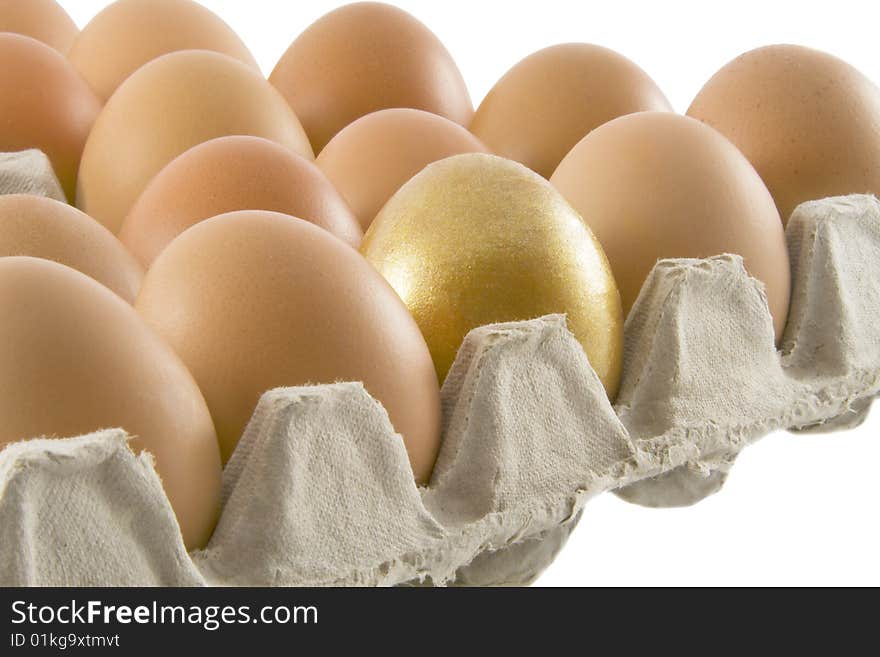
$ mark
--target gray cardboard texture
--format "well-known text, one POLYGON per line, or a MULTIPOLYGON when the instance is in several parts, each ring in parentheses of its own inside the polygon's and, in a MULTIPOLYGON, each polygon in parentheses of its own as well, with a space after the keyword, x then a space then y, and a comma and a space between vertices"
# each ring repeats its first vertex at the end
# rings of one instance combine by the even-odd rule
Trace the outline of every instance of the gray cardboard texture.
POLYGON ((67 201, 49 160, 41 151, 32 149, 18 152, 0 153, 0 194, 29 194, 48 197, 63 202, 67 201))

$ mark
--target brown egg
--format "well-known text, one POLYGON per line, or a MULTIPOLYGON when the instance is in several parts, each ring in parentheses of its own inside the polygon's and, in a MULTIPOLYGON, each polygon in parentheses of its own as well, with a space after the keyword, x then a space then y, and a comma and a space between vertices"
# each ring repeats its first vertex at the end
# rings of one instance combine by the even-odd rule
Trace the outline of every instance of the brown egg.
POLYGON ((148 451, 155 457, 156 467, 179 523, 187 548, 202 548, 209 539, 218 515, 221 478, 219 451, 209 412, 195 382, 175 354, 141 320, 129 305, 92 279, 72 269, 47 260, 25 257, 0 257, 0 401, 0 448, 10 442, 37 437, 71 437, 106 428, 122 428, 132 435, 131 448, 148 451))
POLYGON ((799 46, 777 45, 757 49, 740 56, 725 66, 708 81, 691 105, 688 114, 716 128, 736 145, 756 168, 774 197, 781 216, 786 223, 794 209, 802 202, 851 193, 880 193, 880 90, 855 68, 831 55, 799 46))
POLYGON ((370 114, 359 119, 339 132, 320 153, 317 163, 355 212, 365 231, 385 203, 405 183, 430 163, 458 154, 488 151, 483 144, 463 127, 440 116, 419 110, 407 109, 389 109, 370 114))
POLYGON ((55 261, 84 273, 107 287, 128 302, 133 303, 140 286, 144 271, 115 236, 99 223, 73 207, 45 197, 15 194, 11 195, 0 195, 0 256, 31 256, 55 261))
POLYGON ((546 178, 550 177, 565 155, 590 131, 619 116, 642 111, 673 111, 668 100, 649 76, 633 62, 612 50, 591 44, 569 43, 550 47, 535 53, 518 63, 499 80, 479 107, 471 124, 471 129, 494 153, 522 163, 546 178))
POLYGON ((282 92, 303 123, 315 151, 319 153, 337 132, 360 117, 378 110, 392 108, 415 108, 438 114, 466 126, 473 115, 473 106, 462 75, 446 49, 433 33, 411 15, 393 6, 372 2, 360 2, 341 7, 318 20, 297 38, 281 58, 270 77, 270 82, 282 92))
POLYGON ((10 32, 25 35, 40 41, 64 54, 68 52, 79 31, 76 25, 64 9, 54 0, 0 0, 0 32, 10 32))
POLYGON ((417 482, 427 483, 439 445, 439 387, 427 346, 412 317, 390 286, 355 250, 310 223, 281 214, 262 211, 238 211, 203 221, 182 234, 158 256, 146 277, 136 307, 141 316, 167 340, 186 363, 204 393, 216 425, 224 461, 230 457, 261 395, 272 388, 357 380, 384 405, 397 431, 403 436, 417 482))
POLYGON ((613 120, 590 133, 564 159, 550 180, 581 214, 605 249, 620 290, 625 313, 629 312, 645 280, 659 258, 704 258, 724 253, 741 254, 751 275, 764 283, 778 341, 782 336, 787 317, 790 291, 790 268, 783 227, 771 197, 756 171, 735 147, 717 132, 695 120, 669 113, 638 113, 613 120))
POLYGON ((0 152, 17 151, 33 148, 41 149, 49 158, 68 199, 73 199, 81 152, 102 104, 81 77, 58 51, 30 37, 9 33, 1 33, 0 39, 0 152))
POLYGON ((258 70, 252 55, 232 29, 216 15, 201 5, 190 0, 117 0, 98 13, 83 29, 70 50, 68 58, 104 102, 125 79, 144 64, 164 54, 176 51, 200 49, 214 51, 230 56, 258 70))
POLYGON ((227 56, 207 51, 182 51, 162 56, 145 65, 125 81, 107 103, 96 121, 83 152, 77 191, 77 206, 116 233, 124 218, 153 176, 174 158, 193 146, 216 137, 231 135, 253 135, 273 140, 309 159, 314 159, 308 140, 297 118, 277 91, 253 69, 227 56))
POLYGON ((356 217, 324 174, 312 163, 276 143, 258 137, 233 136, 218 138, 196 146, 177 157, 155 176, 128 214, 119 234, 121 240, 146 268, 179 233, 202 220, 236 210, 256 209, 280 212, 310 221, 357 248, 362 238, 362 232, 356 217))

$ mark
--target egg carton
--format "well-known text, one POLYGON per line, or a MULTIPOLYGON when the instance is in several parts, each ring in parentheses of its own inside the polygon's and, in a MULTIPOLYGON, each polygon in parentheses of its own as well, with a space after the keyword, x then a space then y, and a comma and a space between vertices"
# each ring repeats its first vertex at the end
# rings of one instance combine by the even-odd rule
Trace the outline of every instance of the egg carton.
POLYGON ((0 195, 7 194, 29 194, 48 197, 61 202, 66 202, 66 198, 57 177, 47 156, 38 150, 31 149, 23 151, 7 153, 0 152, 0 195))
POLYGON ((634 503, 657 507, 693 504, 719 490, 741 449, 776 429, 829 430, 852 427, 862 421, 880 388, 880 201, 870 196, 848 196, 803 204, 786 227, 794 283, 789 323, 778 351, 763 285, 748 275, 739 256, 659 261, 627 320, 622 385, 614 407, 562 315, 482 327, 467 335, 442 390, 444 439, 430 485, 416 487, 403 444, 382 407, 358 382, 273 390, 264 395, 223 474, 222 517, 207 548, 188 554, 149 454, 134 455, 123 430, 111 429, 76 438, 19 442, 0 452, 0 585, 523 585, 533 581, 561 549, 591 497, 609 490, 634 503))

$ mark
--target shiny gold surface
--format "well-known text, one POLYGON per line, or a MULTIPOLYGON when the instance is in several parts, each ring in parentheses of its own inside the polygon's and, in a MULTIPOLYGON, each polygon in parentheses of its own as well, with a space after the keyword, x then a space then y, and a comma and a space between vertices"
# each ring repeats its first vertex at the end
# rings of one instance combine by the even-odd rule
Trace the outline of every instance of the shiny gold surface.
POLYGON ((569 328, 582 345, 612 400, 618 389, 622 362, 623 320, 620 296, 604 253, 584 221, 544 179, 517 163, 490 155, 468 154, 449 158, 429 166, 399 190, 374 220, 362 243, 361 252, 386 278, 405 302, 425 336, 441 381, 446 376, 464 336, 473 328, 491 323, 529 319, 553 313, 566 313, 569 328))

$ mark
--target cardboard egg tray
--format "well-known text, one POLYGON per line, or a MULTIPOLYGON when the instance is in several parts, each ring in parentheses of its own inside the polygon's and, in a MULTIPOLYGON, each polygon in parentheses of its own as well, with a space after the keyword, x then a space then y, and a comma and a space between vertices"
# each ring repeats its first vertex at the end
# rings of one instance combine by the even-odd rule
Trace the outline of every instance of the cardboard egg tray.
POLYGON ((693 504, 718 490, 742 448, 777 429, 831 430, 860 424, 880 386, 880 201, 870 196, 851 196, 806 203, 796 210, 786 229, 793 273, 792 306, 781 349, 777 351, 763 285, 747 275, 739 256, 725 255, 703 260, 667 260, 657 263, 627 321, 623 381, 614 407, 561 315, 479 328, 468 334, 442 390, 444 442, 429 487, 416 488, 402 442, 383 409, 358 383, 272 390, 263 396, 224 474, 222 516, 207 549, 188 554, 149 454, 133 455, 122 430, 112 429, 69 439, 20 441, 0 453, 0 585, 514 585, 530 583, 555 558, 592 497, 609 490, 632 502, 656 507, 693 504))

